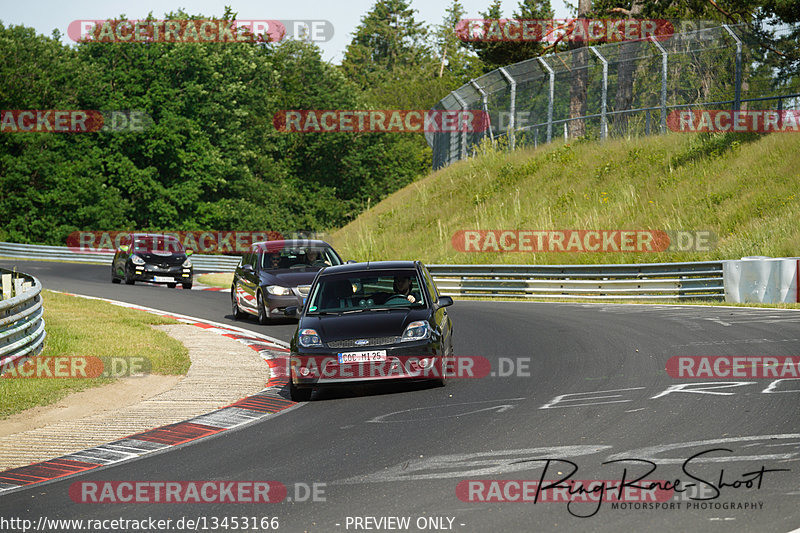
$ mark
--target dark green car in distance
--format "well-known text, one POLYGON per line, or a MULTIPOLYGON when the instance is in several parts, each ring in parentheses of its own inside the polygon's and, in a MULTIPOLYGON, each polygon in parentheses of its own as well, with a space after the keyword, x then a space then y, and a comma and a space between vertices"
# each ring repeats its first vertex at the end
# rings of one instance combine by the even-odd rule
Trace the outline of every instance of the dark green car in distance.
POLYGON ((111 279, 112 283, 120 283, 123 279, 127 285, 132 285, 137 281, 166 284, 169 288, 174 288, 180 283, 184 289, 191 289, 193 278, 193 266, 189 256, 194 252, 190 249, 186 250, 175 236, 161 234, 135 233, 121 243, 114 256, 112 267, 111 279))

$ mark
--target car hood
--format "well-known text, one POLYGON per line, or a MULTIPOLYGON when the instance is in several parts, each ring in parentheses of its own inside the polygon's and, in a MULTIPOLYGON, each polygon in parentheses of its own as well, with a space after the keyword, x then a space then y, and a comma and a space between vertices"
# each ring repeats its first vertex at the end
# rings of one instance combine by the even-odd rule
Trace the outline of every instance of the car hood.
POLYGON ((185 253, 163 252, 133 252, 148 263, 164 263, 172 265, 181 264, 185 261, 187 257, 185 253))
POLYGON ((347 339, 376 337, 401 336, 408 324, 414 321, 428 319, 428 311, 425 307, 420 309, 396 309, 388 311, 367 311, 356 313, 339 315, 303 316, 299 327, 315 329, 324 342, 347 339))
POLYGON ((320 268, 311 267, 303 270, 280 270, 273 272, 262 271, 260 275, 262 286, 269 285, 278 285, 286 287, 294 287, 300 285, 310 285, 320 268))

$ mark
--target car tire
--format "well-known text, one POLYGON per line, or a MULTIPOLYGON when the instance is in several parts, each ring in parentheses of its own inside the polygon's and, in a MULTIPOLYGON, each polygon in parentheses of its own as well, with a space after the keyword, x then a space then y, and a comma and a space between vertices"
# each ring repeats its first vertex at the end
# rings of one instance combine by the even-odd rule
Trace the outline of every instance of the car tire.
POLYGON ((187 290, 191 290, 193 285, 192 283, 182 283, 182 288, 187 290))
POLYGON ((440 377, 435 380, 436 386, 441 387, 446 386, 447 382, 447 374, 448 368, 452 368, 446 364, 448 361, 453 358, 452 347, 445 352, 445 357, 441 360, 439 368, 440 377))
POLYGON ((125 272, 125 276, 124 280, 126 285, 134 285, 135 281, 132 277, 128 269, 127 271, 127 268, 125 272))
POLYGON ((265 308, 262 295, 260 291, 257 294, 257 301, 258 323, 262 325, 266 325, 270 323, 270 319, 265 308))
POLYGON ((175 288, 176 288, 177 284, 175 283, 167 283, 167 287, 172 289, 175 288))
POLYGON ((120 279, 116 277, 114 270, 112 266, 111 277, 111 282, 115 284, 117 284, 121 283, 121 280, 120 279))
POLYGON ((231 296, 232 314, 234 319, 239 320, 243 319, 245 315, 241 310, 238 305, 235 294, 236 294, 236 290, 235 286, 232 286, 231 291, 231 296))
POLYGON ((290 390, 290 397, 292 401, 297 402, 309 402, 313 392, 313 388, 299 388, 294 385, 290 378, 289 386, 290 390))

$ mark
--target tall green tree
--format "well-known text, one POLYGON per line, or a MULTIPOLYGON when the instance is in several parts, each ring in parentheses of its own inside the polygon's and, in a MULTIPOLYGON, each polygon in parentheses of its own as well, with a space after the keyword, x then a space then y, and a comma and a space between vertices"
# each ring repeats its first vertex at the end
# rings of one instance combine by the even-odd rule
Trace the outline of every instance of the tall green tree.
POLYGON ((378 0, 372 9, 362 19, 354 34, 353 39, 346 49, 341 66, 348 78, 364 88, 392 79, 392 74, 400 67, 413 66, 429 59, 429 48, 426 42, 428 30, 422 23, 416 21, 414 15, 416 11, 410 7, 410 1, 402 0, 378 0))

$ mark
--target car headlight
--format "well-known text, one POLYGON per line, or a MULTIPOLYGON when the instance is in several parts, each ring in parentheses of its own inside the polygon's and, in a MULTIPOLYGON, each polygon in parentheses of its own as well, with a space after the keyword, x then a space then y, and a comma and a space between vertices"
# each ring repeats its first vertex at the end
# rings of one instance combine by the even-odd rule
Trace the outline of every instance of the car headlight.
POLYGON ((190 268, 192 267, 192 263, 190 259, 187 256, 187 259, 183 262, 182 267, 186 268, 190 268))
POLYGON ((143 265, 145 264, 145 260, 139 256, 137 255, 132 255, 131 258, 131 262, 136 265, 143 265))
POLYGON ((275 295, 279 295, 283 296, 291 294, 291 289, 286 287, 275 285, 270 285, 266 287, 269 294, 275 295))
POLYGON ((322 347, 322 343, 320 337, 314 329, 304 329, 299 331, 299 344, 304 347, 322 347))
POLYGON ((410 323, 407 327, 400 339, 400 342, 421 340, 429 338, 431 335, 431 327, 427 321, 416 321, 410 323))

